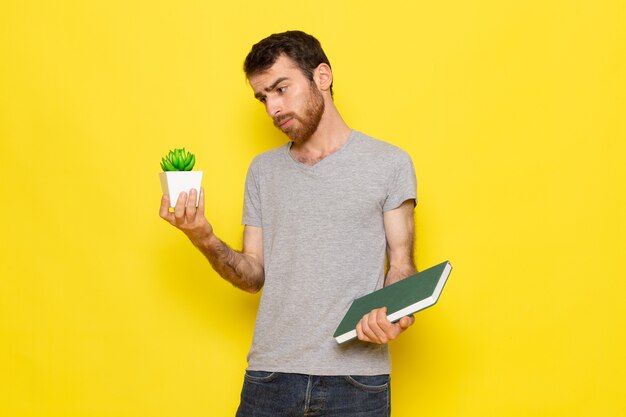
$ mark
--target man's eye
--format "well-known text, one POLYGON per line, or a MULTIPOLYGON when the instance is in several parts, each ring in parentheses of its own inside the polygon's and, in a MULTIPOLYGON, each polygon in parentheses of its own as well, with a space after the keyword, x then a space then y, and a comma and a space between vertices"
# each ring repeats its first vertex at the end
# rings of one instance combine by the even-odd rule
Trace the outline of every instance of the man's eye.
POLYGON ((264 97, 260 97, 258 100, 262 103, 264 104, 266 102, 266 98, 264 97))
POLYGON ((286 91, 287 87, 285 86, 281 87, 280 87, 277 89, 279 93, 284 93, 286 91))

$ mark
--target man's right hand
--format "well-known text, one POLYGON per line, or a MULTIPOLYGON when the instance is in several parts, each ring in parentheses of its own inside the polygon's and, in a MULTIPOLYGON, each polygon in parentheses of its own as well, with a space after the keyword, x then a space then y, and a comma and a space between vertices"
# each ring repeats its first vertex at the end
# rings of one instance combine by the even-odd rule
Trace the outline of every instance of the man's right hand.
POLYGON ((204 216, 204 191, 202 187, 199 193, 194 189, 191 190, 187 198, 187 193, 182 192, 179 196, 174 207, 174 211, 170 212, 170 200, 167 194, 162 196, 159 216, 185 233, 191 241, 197 244, 202 239, 210 236, 213 232, 212 227, 204 216), (199 202, 196 208, 196 202, 199 197, 199 202))
POLYGON ((258 292, 262 288, 264 283, 262 227, 247 226, 244 230, 243 248, 241 252, 232 249, 214 235, 212 227, 204 216, 204 191, 201 187, 199 195, 195 190, 191 190, 187 199, 187 193, 181 193, 178 198, 173 212, 170 211, 170 201, 167 195, 162 196, 160 211, 160 216, 165 220, 185 233, 194 245, 204 254, 218 274, 237 287, 252 293, 258 292), (196 198, 200 198, 196 209, 196 206, 196 198))

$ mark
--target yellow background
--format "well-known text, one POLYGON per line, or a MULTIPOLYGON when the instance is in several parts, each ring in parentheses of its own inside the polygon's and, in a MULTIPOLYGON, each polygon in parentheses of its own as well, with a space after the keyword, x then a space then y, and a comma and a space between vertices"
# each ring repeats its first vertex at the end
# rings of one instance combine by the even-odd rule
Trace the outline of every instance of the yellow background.
POLYGON ((416 211, 418 267, 422 269, 449 258, 455 267, 438 305, 418 315, 416 325, 393 345, 393 416, 626 416, 626 311, 623 261, 626 250, 626 168, 626 8, 622 1, 401 1, 383 4, 377 1, 295 3, 291 1, 3 1, 0 7, 0 151, 2 214, 0 218, 0 413, 4 416, 230 416, 236 409, 258 298, 236 290, 218 277, 182 234, 159 219, 159 159, 171 148, 184 146, 196 153, 207 196, 207 213, 221 238, 238 248, 241 242, 240 218, 245 170, 255 154, 285 143, 254 99, 240 67, 251 45, 271 33, 297 28, 319 37, 334 67, 336 103, 350 126, 403 147, 412 155, 417 170, 420 202, 416 211))

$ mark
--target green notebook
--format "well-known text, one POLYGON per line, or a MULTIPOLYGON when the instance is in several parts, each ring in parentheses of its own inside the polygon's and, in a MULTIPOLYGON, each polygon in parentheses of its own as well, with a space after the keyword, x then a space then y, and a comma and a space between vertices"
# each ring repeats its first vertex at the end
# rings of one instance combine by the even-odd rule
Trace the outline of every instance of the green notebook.
POLYGON ((450 263, 447 261, 410 276, 393 284, 354 300, 337 329, 334 336, 338 343, 343 343, 352 339, 356 338, 356 326, 362 317, 374 309, 387 306, 387 317, 390 321, 394 322, 405 316, 409 315, 433 305, 437 302, 452 268, 450 263))

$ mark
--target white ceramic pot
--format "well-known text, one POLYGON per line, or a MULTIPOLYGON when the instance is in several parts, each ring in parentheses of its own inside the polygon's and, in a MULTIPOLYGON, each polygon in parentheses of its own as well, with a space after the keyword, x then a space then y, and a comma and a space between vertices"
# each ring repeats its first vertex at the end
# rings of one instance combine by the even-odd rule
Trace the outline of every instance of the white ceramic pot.
MULTIPOLYGON (((168 171, 166 172, 161 172, 159 175, 163 194, 169 194, 171 208, 172 206, 173 208, 181 192, 189 193, 191 189, 196 189, 198 193, 200 192, 203 171, 168 171)), ((196 207, 199 202, 199 197, 196 203, 196 207)))

